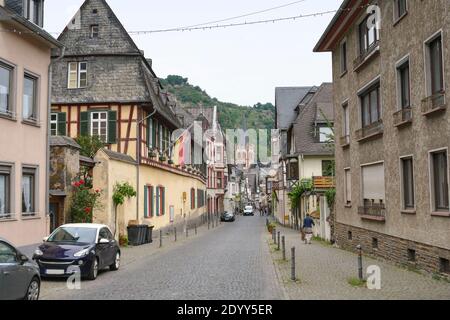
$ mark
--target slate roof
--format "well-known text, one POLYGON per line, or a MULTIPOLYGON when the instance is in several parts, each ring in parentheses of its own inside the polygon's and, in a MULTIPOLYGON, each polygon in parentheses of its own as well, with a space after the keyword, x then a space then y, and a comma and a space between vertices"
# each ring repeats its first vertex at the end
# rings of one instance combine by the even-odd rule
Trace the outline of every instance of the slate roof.
POLYGON ((80 145, 73 139, 69 137, 65 136, 51 136, 50 135, 49 140, 50 147, 69 147, 77 149, 81 149, 80 145))
MULTIPOLYGON (((143 53, 136 45, 105 0, 85 0, 80 9, 58 38, 66 47, 65 55, 63 59, 53 65, 52 104, 103 104, 132 103, 152 107, 176 128, 181 126, 174 114, 170 102, 152 68, 150 59, 146 59, 143 53), (88 84, 86 88, 78 89, 67 89, 68 75, 68 62, 82 62, 88 63, 87 78, 88 84), (90 25, 99 25, 99 37, 92 39, 90 35, 90 25)), ((53 52, 53 57, 58 56, 57 52, 53 52)))
POLYGON ((128 163, 132 164, 136 164, 137 163, 131 156, 121 153, 115 152, 105 148, 104 148, 102 149, 101 149, 110 159, 114 160, 128 163))
POLYGON ((275 91, 275 101, 276 115, 275 128, 285 130, 289 128, 292 123, 295 119, 295 109, 299 104, 306 94, 310 91, 311 87, 278 87, 275 91))
POLYGON ((317 91, 309 102, 304 107, 300 108, 297 118, 293 124, 293 128, 295 137, 295 144, 296 154, 313 155, 333 155, 334 151, 329 148, 326 144, 317 142, 317 139, 314 135, 316 123, 323 123, 327 121, 334 123, 333 85, 330 83, 323 83, 317 90, 317 91), (325 118, 321 115, 325 115, 325 118))

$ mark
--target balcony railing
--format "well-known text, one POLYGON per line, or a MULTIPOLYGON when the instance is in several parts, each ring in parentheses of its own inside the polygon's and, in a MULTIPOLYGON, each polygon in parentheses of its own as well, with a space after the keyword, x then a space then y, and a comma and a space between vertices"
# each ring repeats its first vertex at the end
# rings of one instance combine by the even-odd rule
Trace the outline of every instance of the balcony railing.
POLYGON ((323 176, 319 177, 313 177, 313 185, 315 189, 327 189, 334 188, 335 186, 335 181, 334 177, 328 177, 323 176))
POLYGON ((377 40, 366 50, 359 55, 353 62, 354 71, 356 71, 367 61, 374 55, 378 52, 379 52, 379 40, 377 40))
POLYGON ((428 115, 437 111, 441 111, 446 109, 445 98, 445 91, 443 91, 426 98, 422 100, 422 112, 424 115, 428 115))
POLYGON ((394 126, 398 127, 406 124, 412 123, 412 114, 413 112, 411 107, 406 107, 408 108, 404 108, 394 113, 394 126))
POLYGON ((364 204, 366 205, 358 207, 358 212, 361 217, 361 218, 369 220, 382 221, 383 223, 386 219, 386 209, 385 204, 379 203, 373 203, 369 204, 364 204))
POLYGON ((382 120, 380 120, 360 129, 355 132, 356 138, 356 140, 360 142, 367 139, 383 134, 384 128, 382 120))
POLYGON ((347 135, 340 137, 339 141, 342 148, 343 147, 348 146, 350 143, 350 135, 347 135))

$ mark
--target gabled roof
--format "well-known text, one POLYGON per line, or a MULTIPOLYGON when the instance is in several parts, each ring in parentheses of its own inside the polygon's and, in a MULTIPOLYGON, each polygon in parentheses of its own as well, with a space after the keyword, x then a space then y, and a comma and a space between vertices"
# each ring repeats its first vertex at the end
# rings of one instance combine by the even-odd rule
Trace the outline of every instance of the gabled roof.
POLYGON ((295 140, 295 144, 296 154, 313 155, 332 155, 335 153, 326 144, 318 142, 315 136, 315 127, 317 123, 334 122, 333 88, 332 83, 323 83, 318 89, 314 96, 310 101, 300 112, 293 125, 295 140))
POLYGON ((80 150, 81 148, 81 146, 73 139, 69 137, 65 136, 50 136, 49 139, 49 143, 50 147, 68 147, 80 150))
POLYGON ((337 12, 319 40, 314 49, 314 52, 325 52, 332 51, 337 45, 339 41, 343 38, 345 34, 359 16, 363 11, 365 6, 367 6, 370 0, 344 0, 337 12))
POLYGON ((308 92, 310 91, 311 87, 278 87, 275 91, 275 96, 276 119, 275 128, 285 130, 289 128, 292 123, 295 119, 296 114, 295 110, 296 108, 308 92))
POLYGON ((107 155, 109 159, 118 161, 132 164, 136 165, 137 163, 131 156, 121 153, 115 152, 105 148, 101 149, 100 148, 99 152, 103 152, 107 155))

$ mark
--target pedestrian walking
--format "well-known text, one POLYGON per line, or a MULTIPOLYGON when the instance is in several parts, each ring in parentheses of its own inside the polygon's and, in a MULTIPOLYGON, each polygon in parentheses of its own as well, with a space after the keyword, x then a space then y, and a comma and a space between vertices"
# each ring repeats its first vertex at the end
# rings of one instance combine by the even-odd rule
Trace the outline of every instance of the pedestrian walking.
POLYGON ((311 242, 313 234, 313 229, 312 229, 315 225, 314 221, 308 213, 303 222, 302 235, 302 240, 306 241, 305 242, 305 244, 311 244, 311 242), (304 233, 304 237, 303 239, 303 235, 304 233))

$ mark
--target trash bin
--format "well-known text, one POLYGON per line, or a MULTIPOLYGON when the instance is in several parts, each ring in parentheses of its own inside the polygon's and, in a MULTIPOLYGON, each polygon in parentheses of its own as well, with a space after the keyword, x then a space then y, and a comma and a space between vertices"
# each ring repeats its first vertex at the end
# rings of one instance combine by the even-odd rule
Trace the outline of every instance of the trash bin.
POLYGON ((154 227, 155 226, 147 226, 146 231, 146 239, 145 243, 151 243, 153 242, 152 237, 152 231, 154 227))
POLYGON ((140 245, 139 241, 140 241, 139 237, 140 233, 140 229, 138 225, 127 226, 128 238, 129 243, 133 246, 137 246, 140 245))
POLYGON ((146 242, 146 236, 147 230, 146 232, 147 225, 139 225, 139 245, 145 244, 146 242))

